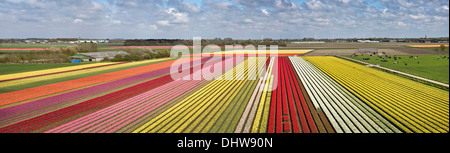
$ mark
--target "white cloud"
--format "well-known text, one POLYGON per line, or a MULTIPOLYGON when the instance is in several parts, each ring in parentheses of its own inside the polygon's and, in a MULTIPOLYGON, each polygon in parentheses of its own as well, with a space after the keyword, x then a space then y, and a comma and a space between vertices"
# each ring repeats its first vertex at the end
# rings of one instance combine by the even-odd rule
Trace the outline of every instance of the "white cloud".
POLYGON ((309 1, 305 3, 308 9, 315 10, 321 10, 326 8, 326 5, 321 2, 322 1, 316 0, 311 0, 313 1, 309 1))
POLYGON ((85 22, 81 19, 77 19, 79 18, 75 19, 74 18, 73 23, 81 23, 85 22))
POLYGON ((440 21, 448 21, 448 17, 438 16, 433 16, 434 19, 440 21))
POLYGON ((200 12, 200 9, 195 5, 188 2, 183 1, 181 4, 182 4, 182 5, 185 9, 187 11, 191 12, 196 13, 200 12))
POLYGON ((156 25, 149 25, 149 29, 154 31, 157 30, 158 30, 158 26, 156 25))
POLYGON ((396 23, 398 24, 396 25, 403 27, 407 26, 407 24, 403 23, 405 22, 400 21, 396 23))
POLYGON ((251 23, 255 22, 251 19, 247 18, 243 20, 245 21, 243 22, 247 23, 251 23))
POLYGON ((157 24, 161 25, 166 26, 170 25, 170 22, 167 20, 161 20, 157 21, 157 24))
POLYGON ((212 3, 217 7, 220 9, 230 9, 228 8, 232 6, 232 4, 230 2, 222 1, 217 2, 213 1, 212 3))
POLYGON ((80 19, 86 19, 91 17, 87 14, 81 13, 80 14, 76 14, 76 17, 80 19))
POLYGON ((188 14, 186 13, 179 12, 176 8, 170 8, 164 11, 172 16, 171 22, 174 23, 185 23, 189 22, 188 14))
POLYGON ((314 18, 313 20, 320 22, 328 22, 331 20, 327 18, 314 18))
POLYGON ((261 12, 267 16, 269 16, 269 13, 267 9, 261 9, 261 12))
POLYGON ((120 20, 112 20, 111 23, 116 24, 121 24, 123 22, 120 20))
POLYGON ((28 5, 34 8, 45 8, 46 6, 47 5, 43 2, 39 2, 36 0, 25 0, 24 2, 28 5))
POLYGON ((103 5, 97 2, 92 2, 92 9, 97 10, 102 10, 103 9, 103 5))
POLYGON ((387 14, 385 13, 390 9, 386 8, 383 10, 383 14, 387 14))
MULTIPOLYGON (((257 0, 201 0, 193 2, 189 0, 51 0, 0 0, 0 26, 3 31, 16 31, 17 34, 2 35, 1 37, 48 37, 57 36, 61 33, 77 37, 100 37, 136 38, 148 36, 166 38, 188 38, 192 36, 215 37, 260 38, 263 32, 265 37, 284 38, 312 37, 321 33, 331 33, 336 37, 356 37, 363 34, 369 35, 378 34, 385 34, 381 37, 397 36, 406 33, 412 35, 426 32, 430 36, 434 34, 425 30, 435 29, 437 36, 448 33, 449 17, 448 1, 438 0, 377 0, 373 1, 353 0, 257 0), (32 27, 28 32, 23 31, 18 27, 32 27), (43 25, 39 28, 31 25, 43 25), (83 29, 82 35, 78 29, 83 29), (47 31, 38 33, 32 31, 47 31), (357 33, 354 29, 360 29, 357 33)), ((328 34, 322 34, 323 38, 328 34)))
POLYGON ((417 14, 419 15, 409 15, 409 17, 413 18, 411 19, 419 20, 428 18, 428 17, 422 14, 417 14))
POLYGON ((147 30, 154 31, 158 30, 158 26, 153 24, 149 25, 147 24, 142 23, 138 24, 138 29, 146 30, 147 32, 147 30))
POLYGON ((137 7, 138 6, 137 2, 133 1, 129 1, 125 2, 125 4, 133 7, 137 7))
POLYGON ((338 0, 341 2, 345 4, 347 4, 351 1, 349 0, 338 0))
POLYGON ((283 11, 283 10, 285 11, 298 9, 298 7, 296 3, 292 2, 289 0, 275 0, 275 8, 276 8, 283 11))
POLYGON ((409 8, 410 7, 415 6, 415 2, 409 2, 405 0, 398 0, 398 2, 401 6, 409 8))
POLYGON ((372 7, 368 7, 363 11, 370 13, 375 13, 378 11, 374 8, 372 7))

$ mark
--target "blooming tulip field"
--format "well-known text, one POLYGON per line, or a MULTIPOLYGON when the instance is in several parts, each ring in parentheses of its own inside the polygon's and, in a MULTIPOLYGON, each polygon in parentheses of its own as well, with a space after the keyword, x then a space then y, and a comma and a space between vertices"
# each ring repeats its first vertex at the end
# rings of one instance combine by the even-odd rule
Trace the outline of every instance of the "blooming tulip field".
POLYGON ((330 56, 301 56, 308 51, 281 51, 278 56, 257 57, 234 54, 222 57, 198 56, 160 59, 136 62, 106 62, 10 74, 0 75, 0 133, 449 133, 449 91, 434 87, 336 57, 330 56), (173 79, 171 68, 175 62, 188 65, 177 70, 190 73, 178 73, 182 78, 173 79), (222 73, 204 73, 221 71, 222 73))

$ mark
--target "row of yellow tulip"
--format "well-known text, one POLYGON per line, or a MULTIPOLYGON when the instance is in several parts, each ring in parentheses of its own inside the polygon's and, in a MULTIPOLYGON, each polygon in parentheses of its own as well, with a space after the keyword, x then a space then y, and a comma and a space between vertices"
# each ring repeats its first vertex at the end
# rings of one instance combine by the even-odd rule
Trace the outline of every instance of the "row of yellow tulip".
POLYGON ((410 80, 391 74, 387 73, 335 57, 303 57, 309 61, 338 82, 385 117, 404 131, 409 132, 429 133, 430 132, 449 132, 449 92, 410 80))
POLYGON ((266 133, 268 120, 269 114, 270 102, 271 98, 272 88, 274 76, 272 72, 274 63, 275 62, 274 58, 270 58, 272 59, 269 65, 268 73, 266 73, 265 79, 262 80, 265 81, 265 82, 262 93, 259 104, 256 114, 255 119, 253 122, 252 131, 250 132, 255 133, 266 133))
MULTIPOLYGON (((407 45, 410 47, 426 48, 439 47, 442 45, 407 45)), ((450 45, 445 45, 443 46, 447 47, 450 45)))
POLYGON ((246 77, 248 74, 252 74, 256 69, 256 65, 248 64, 248 60, 246 60, 222 76, 223 77, 230 75, 236 76, 234 80, 214 80, 210 83, 194 93, 152 119, 132 132, 135 133, 139 132, 144 133, 148 132, 153 133, 160 133, 165 132, 169 133, 192 132, 196 133, 203 132, 208 132, 219 118, 224 111, 229 106, 231 101, 239 94, 240 89, 244 88, 244 84, 248 81, 246 77), (235 80, 240 77, 244 77, 244 80, 235 80), (242 65, 248 65, 247 69, 242 65))
POLYGON ((54 73, 70 71, 75 70, 88 68, 93 67, 105 66, 107 65, 114 64, 110 62, 105 62, 103 63, 98 63, 81 65, 64 67, 60 68, 47 69, 43 70, 32 71, 19 73, 8 74, 4 75, 0 75, 0 81, 13 79, 20 78, 29 77, 34 76, 47 74, 54 73))
POLYGON ((256 133, 260 132, 262 133, 266 132, 266 129, 268 117, 270 102, 270 97, 271 91, 267 90, 272 88, 273 81, 273 77, 272 70, 274 64, 275 58, 272 57, 269 63, 269 68, 268 73, 265 74, 264 79, 259 80, 254 88, 251 88, 251 90, 248 94, 250 98, 246 104, 245 108, 234 130, 234 133, 251 133, 249 132, 256 133))

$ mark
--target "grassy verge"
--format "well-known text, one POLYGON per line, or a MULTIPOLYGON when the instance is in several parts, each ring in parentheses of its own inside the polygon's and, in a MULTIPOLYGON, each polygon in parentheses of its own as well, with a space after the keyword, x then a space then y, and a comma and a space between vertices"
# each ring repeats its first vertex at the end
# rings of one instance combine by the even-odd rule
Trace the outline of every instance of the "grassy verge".
POLYGON ((75 45, 73 44, 35 44, 17 43, 2 43, 1 45, 0 43, 0 48, 53 48, 64 48, 69 47, 75 45))

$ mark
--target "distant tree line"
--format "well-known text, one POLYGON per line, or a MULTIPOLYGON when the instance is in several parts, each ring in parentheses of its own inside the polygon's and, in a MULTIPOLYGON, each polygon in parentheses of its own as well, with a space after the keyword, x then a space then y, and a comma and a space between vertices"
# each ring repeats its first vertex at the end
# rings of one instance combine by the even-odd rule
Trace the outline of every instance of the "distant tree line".
MULTIPOLYGON (((297 41, 317 41, 334 42, 338 41, 355 42, 358 40, 371 40, 383 42, 388 42, 391 40, 397 40, 397 42, 429 42, 436 43, 440 42, 449 41, 449 37, 434 37, 426 38, 428 37, 414 38, 400 38, 380 37, 352 38, 348 38, 318 39, 306 37, 307 38, 287 39, 274 39, 266 38, 262 40, 234 40, 230 38, 220 39, 221 38, 211 39, 202 39, 202 45, 209 45, 203 42, 215 42, 210 44, 215 44, 220 46, 229 45, 234 45, 239 44, 245 41, 253 41, 252 45, 263 43, 267 40, 273 43, 273 45, 277 45, 282 46, 284 42, 297 41)), ((120 43, 124 42, 125 46, 171 46, 180 44, 188 46, 192 46, 192 40, 176 39, 131 39, 127 40, 119 39, 113 39, 111 40, 107 39, 111 43, 120 43)), ((26 39, 0 39, 0 43, 23 43, 27 40, 47 40, 48 42, 55 43, 59 41, 73 41, 80 40, 77 38, 56 38, 52 39, 42 38, 28 38, 26 39)))
MULTIPOLYGON (((359 40, 368 40, 384 42, 389 42, 393 40, 396 42, 411 42, 422 43, 429 42, 434 43, 449 42, 449 37, 429 38, 387 38, 389 37, 378 38, 372 37, 374 38, 347 38, 325 39, 306 38, 300 39, 277 39, 271 40, 273 39, 254 40, 250 39, 246 40, 220 39, 202 39, 201 42, 202 46, 204 46, 212 44, 220 46, 231 45, 243 45, 241 46, 253 45, 257 47, 259 45, 267 45, 265 46, 273 45, 277 45, 280 47, 285 47, 287 42, 300 41, 314 41, 335 42, 339 41, 344 42, 356 42, 359 40)), ((131 40, 125 40, 124 46, 169 46, 180 45, 193 46, 193 40, 173 39, 137 39, 131 40)))
MULTIPOLYGON (((211 45, 225 46, 226 45, 240 45, 244 46, 251 45, 257 46, 262 45, 270 46, 271 45, 277 45, 282 47, 286 47, 286 42, 282 40, 254 40, 248 39, 250 40, 246 40, 218 39, 203 39, 202 38, 201 43, 202 46, 211 45)), ((126 40, 124 43, 125 46, 171 46, 180 45, 193 46, 193 40, 171 39, 135 39, 133 40, 126 40)))
POLYGON ((449 37, 431 38, 424 38, 426 37, 420 38, 390 38, 386 37, 378 38, 373 37, 371 38, 346 38, 326 39, 316 39, 312 38, 296 39, 291 39, 286 41, 315 41, 334 42, 338 41, 345 42, 356 42, 359 40, 367 40, 385 42, 391 42, 389 41, 394 40, 397 42, 409 42, 422 43, 429 42, 434 43, 447 42, 449 41, 449 37))
POLYGON ((98 51, 97 44, 93 43, 80 43, 73 47, 69 48, 51 48, 47 50, 41 51, 19 52, 15 52, 5 53, 0 55, 0 63, 66 63, 71 62, 71 56, 75 55, 79 53, 88 52, 94 52, 98 51))
POLYGON ((173 39, 144 39, 146 40, 139 39, 136 39, 132 40, 126 40, 124 43, 125 46, 171 46, 179 44, 187 45, 189 40, 173 39))
POLYGON ((60 48, 61 49, 56 49, 41 51, 19 52, 18 52, 3 54, 0 57, 0 63, 68 63, 72 59, 69 57, 77 53, 76 52, 75 50, 60 48))
MULTIPOLYGON (((0 54, 0 63, 61 63, 67 63, 71 62, 71 56, 75 55, 82 52, 87 52, 96 51, 96 46, 86 45, 78 45, 71 48, 54 48, 47 50, 41 51, 19 52, 12 52, 8 53, 0 54)), ((168 57, 170 57, 170 49, 159 49, 155 50, 149 49, 127 49, 123 50, 129 54, 127 55, 116 55, 113 59, 105 58, 104 61, 119 62, 126 62, 147 60, 168 57)))

